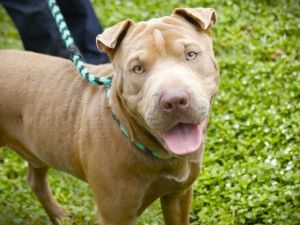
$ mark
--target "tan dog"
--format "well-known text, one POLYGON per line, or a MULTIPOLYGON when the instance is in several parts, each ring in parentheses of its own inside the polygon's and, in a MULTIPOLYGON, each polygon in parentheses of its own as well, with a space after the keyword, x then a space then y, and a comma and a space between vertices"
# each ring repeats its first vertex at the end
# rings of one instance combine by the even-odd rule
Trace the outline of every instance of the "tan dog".
POLYGON ((109 98, 105 93, 105 87, 93 86, 82 79, 77 73, 73 64, 67 60, 39 54, 19 51, 0 51, 0 146, 9 146, 29 162, 29 183, 53 222, 57 223, 66 214, 53 197, 46 179, 47 170, 49 166, 65 171, 89 183, 96 199, 101 225, 134 225, 138 217, 155 199, 160 198, 166 225, 189 225, 189 213, 192 197, 192 184, 199 172, 204 146, 204 136, 212 99, 217 92, 218 80, 218 71, 212 48, 211 27, 216 21, 215 10, 206 8, 188 9, 175 9, 171 16, 138 23, 126 20, 106 30, 96 38, 98 48, 109 55, 113 65, 89 66, 90 71, 98 76, 113 75, 113 81, 109 98), (128 137, 123 135, 117 121, 113 119, 112 114, 120 121, 122 127, 127 129, 128 137), (144 152, 137 147, 138 142, 148 149, 144 152))

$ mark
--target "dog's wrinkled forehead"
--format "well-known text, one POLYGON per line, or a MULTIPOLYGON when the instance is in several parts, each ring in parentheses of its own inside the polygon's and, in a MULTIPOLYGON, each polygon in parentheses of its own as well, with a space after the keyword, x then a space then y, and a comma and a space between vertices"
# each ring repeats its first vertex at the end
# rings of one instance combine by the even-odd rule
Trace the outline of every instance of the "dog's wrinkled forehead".
POLYGON ((141 22, 134 25, 128 30, 126 35, 118 48, 118 55, 124 59, 127 58, 147 58, 151 61, 154 61, 154 57, 156 59, 173 55, 174 57, 183 51, 183 42, 189 37, 185 37, 188 32, 178 32, 178 26, 173 25, 165 23, 163 19, 156 19, 146 22, 141 22))
POLYGON ((192 25, 175 17, 168 16, 163 18, 155 19, 145 22, 141 22, 134 25, 129 29, 121 44, 123 49, 132 50, 146 49, 148 48, 154 50, 158 55, 165 56, 169 54, 168 50, 172 51, 174 55, 175 54, 182 51, 182 46, 185 40, 190 39, 197 38, 197 34, 196 28, 192 25), (143 40, 145 41, 138 41, 143 40))
POLYGON ((154 47, 161 50, 160 54, 164 54, 163 50, 169 47, 171 47, 166 44, 174 42, 175 39, 183 39, 188 36, 190 37, 201 32, 210 35, 210 28, 216 21, 215 10, 208 8, 198 8, 194 9, 190 8, 183 8, 179 9, 175 9, 171 16, 150 20, 146 22, 135 23, 131 20, 128 19, 119 23, 112 27, 105 30, 102 34, 98 35, 96 42, 97 42, 97 46, 100 51, 105 52, 113 59, 122 41, 122 49, 128 49, 133 50, 138 49, 142 49, 145 45, 149 47, 154 47), (144 41, 138 41, 142 39, 148 39, 144 41), (169 41, 166 43, 166 39, 169 41))

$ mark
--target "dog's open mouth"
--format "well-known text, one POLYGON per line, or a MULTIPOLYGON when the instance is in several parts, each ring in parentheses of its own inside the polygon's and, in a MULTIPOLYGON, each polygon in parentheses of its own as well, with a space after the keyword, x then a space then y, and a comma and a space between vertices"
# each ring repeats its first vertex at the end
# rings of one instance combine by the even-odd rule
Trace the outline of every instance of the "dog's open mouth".
POLYGON ((182 155, 192 153, 198 150, 200 147, 203 141, 203 133, 205 124, 204 121, 199 124, 190 124, 180 123, 176 125, 170 129, 164 132, 160 133, 160 137, 162 138, 166 145, 169 151, 177 155, 182 155))

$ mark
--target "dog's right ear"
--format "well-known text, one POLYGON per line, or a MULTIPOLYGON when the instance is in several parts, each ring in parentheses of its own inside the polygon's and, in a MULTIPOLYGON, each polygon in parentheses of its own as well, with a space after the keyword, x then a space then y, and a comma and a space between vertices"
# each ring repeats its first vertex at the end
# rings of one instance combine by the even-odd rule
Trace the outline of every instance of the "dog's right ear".
POLYGON ((99 34, 96 38, 96 44, 99 51, 106 53, 111 56, 110 54, 112 50, 116 49, 118 45, 121 41, 126 33, 130 26, 134 24, 133 20, 127 19, 109 28, 105 29, 105 31, 101 34, 99 34))

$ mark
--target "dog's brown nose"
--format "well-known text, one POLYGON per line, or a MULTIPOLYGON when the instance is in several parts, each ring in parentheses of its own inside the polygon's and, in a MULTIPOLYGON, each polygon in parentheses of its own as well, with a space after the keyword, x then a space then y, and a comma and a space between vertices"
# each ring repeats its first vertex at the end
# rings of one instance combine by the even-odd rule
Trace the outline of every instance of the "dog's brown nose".
POLYGON ((187 108, 188 108, 190 100, 189 97, 188 93, 182 90, 170 90, 170 91, 163 93, 161 97, 159 102, 161 109, 167 112, 173 113, 179 110, 184 110, 187 108))

